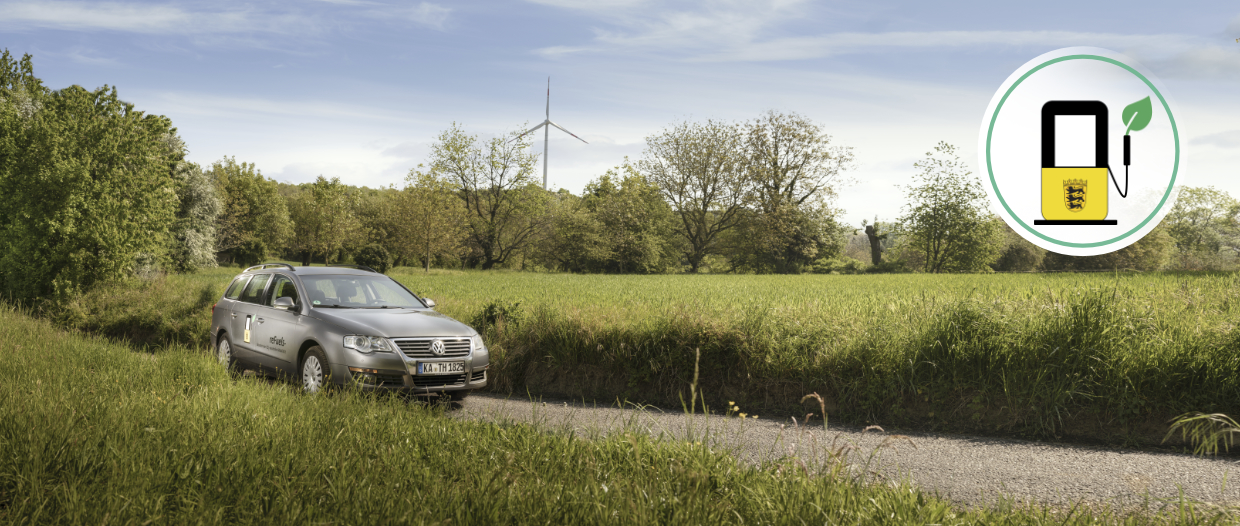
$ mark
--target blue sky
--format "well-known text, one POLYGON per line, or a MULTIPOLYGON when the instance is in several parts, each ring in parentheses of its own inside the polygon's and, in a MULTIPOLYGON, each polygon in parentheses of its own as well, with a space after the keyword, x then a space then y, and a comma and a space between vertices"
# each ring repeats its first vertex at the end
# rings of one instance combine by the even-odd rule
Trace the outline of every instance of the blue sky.
MULTIPOLYGON (((205 164, 227 155, 256 165, 269 177, 295 184, 321 175, 365 186, 401 185, 408 170, 423 161, 436 135, 454 122, 485 138, 542 121, 546 78, 552 77, 551 119, 589 141, 587 146, 561 133, 551 135, 550 184, 576 192, 607 168, 641 156, 645 137, 684 119, 746 120, 770 109, 802 113, 825 128, 836 144, 853 147, 857 162, 837 203, 849 223, 897 217, 903 200, 899 188, 915 172, 911 165, 942 139, 961 147, 965 161, 975 166, 978 127, 992 94, 1012 71, 1037 55, 1066 46, 1098 46, 1126 53, 1161 78, 1174 102, 1186 148, 1186 176, 1192 185, 1214 185, 1240 198, 1240 5, 1233 1, 1169 2, 807 2, 791 0, 691 2, 538 0, 505 2, 394 2, 359 0, 253 3, 213 2, 85 2, 0 0, 0 47, 34 56, 36 72, 51 87, 113 85, 140 109, 170 116, 189 146, 191 160, 205 164)), ((542 152, 541 130, 534 150, 542 152)))

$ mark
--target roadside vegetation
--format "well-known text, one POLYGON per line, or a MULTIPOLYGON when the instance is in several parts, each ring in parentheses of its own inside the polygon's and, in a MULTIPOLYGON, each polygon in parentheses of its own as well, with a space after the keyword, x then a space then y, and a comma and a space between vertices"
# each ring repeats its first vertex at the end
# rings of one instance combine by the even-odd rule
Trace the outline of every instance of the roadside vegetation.
POLYGON ((871 484, 850 477, 839 463, 823 465, 823 475, 811 475, 801 464, 811 459, 782 459, 763 466, 744 465, 725 453, 694 442, 659 439, 635 432, 589 437, 547 431, 529 425, 484 423, 448 418, 443 407, 343 391, 309 397, 286 385, 245 377, 232 377, 201 351, 173 345, 151 355, 119 343, 67 332, 5 306, 0 310, 0 523, 231 524, 383 523, 540 524, 799 524, 803 522, 921 524, 1193 524, 1227 520, 1222 512, 1187 502, 1161 503, 1142 515, 1125 516, 1083 507, 1061 510, 1005 504, 992 509, 964 510, 903 484, 871 484))
MULTIPOLYGON (((678 408, 692 378, 695 352, 701 350, 701 391, 712 408, 733 400, 763 414, 801 415, 813 408, 795 403, 804 393, 817 392, 826 399, 830 419, 920 429, 1155 446, 1166 436, 1168 419, 1189 412, 1240 414, 1240 335, 1234 322, 1240 305, 1240 278, 1233 274, 1077 274, 794 276, 616 276, 464 271, 432 271, 401 267, 390 272, 417 293, 436 299, 439 310, 482 330, 492 351, 492 391, 611 401, 618 399, 678 408)), ((103 287, 72 302, 49 305, 45 314, 63 326, 130 341, 139 346, 185 345, 205 350, 208 340, 210 309, 235 267, 103 287)))

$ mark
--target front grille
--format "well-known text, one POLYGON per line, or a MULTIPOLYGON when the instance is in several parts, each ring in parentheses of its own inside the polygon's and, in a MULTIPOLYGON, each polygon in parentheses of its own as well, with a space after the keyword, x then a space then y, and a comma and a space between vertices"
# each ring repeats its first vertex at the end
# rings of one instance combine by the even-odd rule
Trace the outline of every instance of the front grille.
POLYGON ((486 374, 485 370, 483 371, 477 371, 472 374, 470 379, 471 383, 476 382, 484 381, 486 378, 486 374))
POLYGON ((455 375, 413 375, 411 378, 415 387, 424 388, 433 387, 456 386, 464 386, 466 374, 457 374, 455 375))
POLYGON ((435 355, 430 350, 431 342, 436 338, 426 338, 424 339, 398 339, 393 341, 404 354, 412 358, 466 357, 470 354, 472 343, 470 338, 438 338, 444 343, 445 351, 444 355, 435 355))

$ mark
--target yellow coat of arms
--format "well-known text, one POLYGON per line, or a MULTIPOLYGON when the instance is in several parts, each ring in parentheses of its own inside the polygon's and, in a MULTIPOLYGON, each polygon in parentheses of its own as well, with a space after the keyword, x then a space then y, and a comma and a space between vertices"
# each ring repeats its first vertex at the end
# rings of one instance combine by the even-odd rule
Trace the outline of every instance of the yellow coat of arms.
POLYGON ((1063 182, 1064 201, 1067 209, 1072 212, 1079 212, 1085 209, 1088 183, 1086 179, 1068 179, 1063 182))

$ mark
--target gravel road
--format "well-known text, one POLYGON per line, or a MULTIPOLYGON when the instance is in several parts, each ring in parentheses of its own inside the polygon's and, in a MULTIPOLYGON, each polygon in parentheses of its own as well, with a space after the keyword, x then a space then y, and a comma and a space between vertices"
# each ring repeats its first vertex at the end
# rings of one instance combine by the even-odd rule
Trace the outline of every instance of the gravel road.
POLYGON ((889 479, 908 477, 915 485, 964 505, 990 505, 1000 497, 1067 507, 1078 502, 1132 509, 1157 509, 1182 495, 1191 500, 1218 505, 1240 505, 1240 485, 1232 481, 1240 464, 1233 460, 1205 459, 1179 454, 1058 445, 1019 440, 915 433, 905 439, 874 431, 864 432, 860 428, 832 425, 824 431, 820 420, 814 419, 808 427, 794 427, 791 419, 741 419, 698 415, 694 417, 652 409, 604 407, 561 401, 540 402, 481 393, 472 395, 462 408, 452 412, 458 417, 500 422, 513 421, 531 422, 555 430, 569 430, 583 434, 606 433, 627 428, 671 439, 685 439, 693 429, 698 437, 706 429, 715 446, 726 448, 745 461, 761 462, 792 454, 807 460, 821 457, 831 443, 854 445, 851 462, 856 470, 864 467, 889 479))

